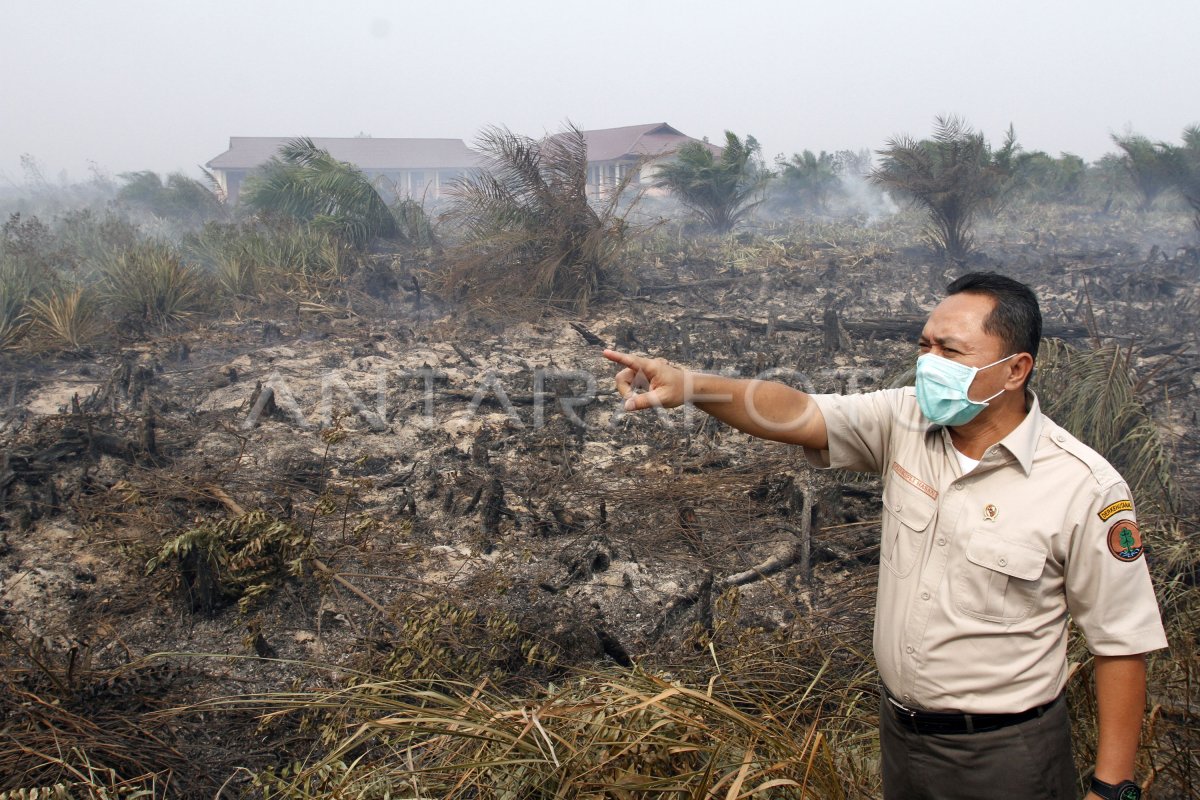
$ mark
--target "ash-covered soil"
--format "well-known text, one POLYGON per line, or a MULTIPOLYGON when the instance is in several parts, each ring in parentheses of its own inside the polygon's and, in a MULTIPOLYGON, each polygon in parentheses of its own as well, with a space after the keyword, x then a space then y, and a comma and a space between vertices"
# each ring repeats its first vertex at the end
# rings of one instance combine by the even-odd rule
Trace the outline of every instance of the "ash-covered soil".
MULTIPOLYGON (((692 410, 628 416, 620 410, 601 344, 662 357, 696 369, 779 377, 811 391, 863 391, 887 385, 912 365, 915 336, 944 276, 922 250, 828 244, 781 256, 764 266, 713 262, 648 269, 635 296, 600 298, 586 317, 504 325, 474 322, 399 289, 341 312, 284 310, 256 318, 224 319, 89 357, 6 358, 0 378, 0 613, 10 665, 72 678, 83 693, 90 675, 115 674, 153 653, 172 654, 134 672, 155 709, 221 695, 335 683, 357 668, 417 669, 404 658, 416 619, 466 608, 486 618, 513 621, 519 632, 498 635, 499 651, 466 640, 447 646, 448 659, 476 647, 479 662, 501 671, 546 675, 565 665, 670 661, 713 623, 714 605, 726 586, 740 584, 739 624, 784 632, 821 628, 869 637, 878 536, 878 487, 873 480, 812 471, 795 448, 752 440, 692 410), (170 557, 148 574, 147 563, 167 541, 206 522, 216 524, 257 509, 312 540, 295 575, 271 577, 268 590, 244 607, 213 593, 203 574, 170 557), (782 554, 794 563, 765 579, 752 570, 782 554)), ((1084 345, 1095 333, 1133 345, 1132 364, 1174 450, 1180 485, 1195 485, 1200 285, 1196 253, 1167 240, 1160 247, 1038 239, 991 247, 979 264, 1030 282, 1042 297, 1048 332, 1084 345)), ((203 758, 207 781, 218 786, 238 765, 269 763, 280 755, 249 719, 198 717, 159 731, 183 775, 203 758)))

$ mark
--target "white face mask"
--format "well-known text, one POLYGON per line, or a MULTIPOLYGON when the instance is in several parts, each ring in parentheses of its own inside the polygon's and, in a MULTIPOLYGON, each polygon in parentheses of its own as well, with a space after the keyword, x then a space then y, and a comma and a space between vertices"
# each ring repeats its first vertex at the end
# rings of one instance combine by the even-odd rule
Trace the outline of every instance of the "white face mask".
POLYGON ((1013 358, 1016 353, 981 367, 970 367, 931 353, 925 353, 918 358, 916 372, 916 390, 919 405, 923 414, 930 422, 950 427, 966 424, 972 420, 994 399, 1004 392, 1003 388, 992 396, 980 401, 971 400, 968 393, 975 376, 978 372, 1013 358))

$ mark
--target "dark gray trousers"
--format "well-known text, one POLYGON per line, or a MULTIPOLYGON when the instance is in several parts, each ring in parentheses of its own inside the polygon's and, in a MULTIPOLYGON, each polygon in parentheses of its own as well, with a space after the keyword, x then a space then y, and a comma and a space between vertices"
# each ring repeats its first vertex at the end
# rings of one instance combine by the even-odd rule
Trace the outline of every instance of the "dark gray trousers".
POLYGON ((1061 697, 1042 717, 992 731, 953 735, 916 733, 900 726, 889 703, 885 697, 880 710, 881 720, 880 731, 884 800, 1014 800, 1078 800, 1082 795, 1072 755, 1069 720, 1065 702, 1061 697))

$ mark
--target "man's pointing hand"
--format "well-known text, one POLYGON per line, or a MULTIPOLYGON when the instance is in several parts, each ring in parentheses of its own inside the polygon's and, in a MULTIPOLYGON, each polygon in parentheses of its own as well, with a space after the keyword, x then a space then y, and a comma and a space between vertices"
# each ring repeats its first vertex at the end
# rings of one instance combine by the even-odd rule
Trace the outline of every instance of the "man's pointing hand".
POLYGON ((625 410, 632 411, 656 407, 673 408, 683 404, 686 398, 687 372, 670 365, 665 359, 651 359, 606 349, 602 355, 623 367, 615 377, 617 391, 625 400, 625 410))

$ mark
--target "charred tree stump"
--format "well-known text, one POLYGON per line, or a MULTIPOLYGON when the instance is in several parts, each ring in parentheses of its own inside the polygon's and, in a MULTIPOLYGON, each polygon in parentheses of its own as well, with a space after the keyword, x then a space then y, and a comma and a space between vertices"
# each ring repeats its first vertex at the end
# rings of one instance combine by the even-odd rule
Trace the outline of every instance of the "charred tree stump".
POLYGON ((0 455, 0 512, 4 511, 7 504, 7 500, 9 487, 16 479, 16 474, 10 467, 10 455, 7 451, 0 455))
POLYGON ((410 275, 410 279, 415 296, 414 301, 414 310, 419 313, 422 308, 422 289, 415 275, 410 275))
POLYGON ((156 439, 156 419, 148 393, 143 400, 143 412, 140 430, 140 446, 144 454, 152 458, 158 455, 156 439))
POLYGON ((693 553, 700 554, 703 549, 703 535, 696 512, 693 508, 681 505, 678 509, 678 521, 686 544, 693 553))
POLYGON ((593 333, 583 325, 577 322, 571 321, 570 326, 584 339, 587 344, 595 346, 607 347, 607 343, 600 337, 593 333))
POLYGON ((822 326, 824 342, 824 349, 827 354, 849 349, 850 345, 849 337, 841 323, 836 309, 831 305, 824 310, 822 326))
POLYGON ((499 479, 494 478, 486 489, 482 512, 483 553, 491 553, 495 543, 500 537, 500 522, 503 515, 505 506, 503 485, 499 479))
POLYGON ((197 550, 192 550, 179 559, 180 578, 179 585, 183 605, 193 613, 202 613, 211 617, 225 605, 225 598, 218 576, 205 555, 197 550))
POLYGON ((653 631, 653 638, 659 638, 670 628, 674 626, 688 610, 700 604, 700 611, 707 615, 707 624, 702 616, 699 620, 710 631, 712 624, 711 599, 714 583, 714 574, 709 570, 700 582, 684 594, 675 596, 665 609, 662 617, 653 631))
POLYGON ((946 263, 942 261, 933 261, 928 268, 928 283, 930 292, 936 297, 940 297, 944 292, 947 284, 945 279, 946 263))
POLYGON ((633 661, 628 651, 618 638, 609 632, 604 626, 597 624, 592 627, 601 645, 603 652, 623 667, 633 667, 633 661))
POLYGON ((273 417, 278 415, 279 409, 276 403, 274 389, 271 385, 264 386, 261 381, 257 381, 249 402, 251 410, 243 427, 254 427, 262 417, 273 417))

